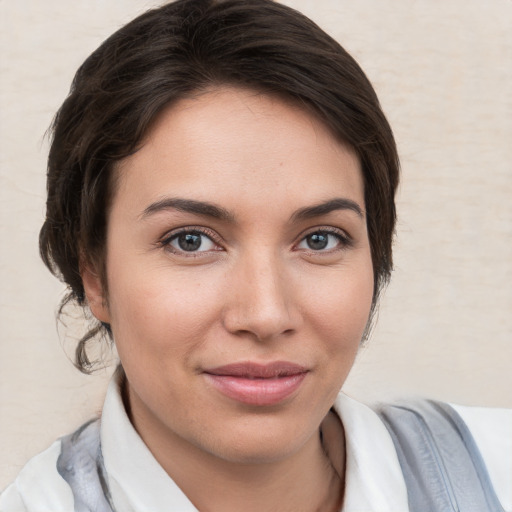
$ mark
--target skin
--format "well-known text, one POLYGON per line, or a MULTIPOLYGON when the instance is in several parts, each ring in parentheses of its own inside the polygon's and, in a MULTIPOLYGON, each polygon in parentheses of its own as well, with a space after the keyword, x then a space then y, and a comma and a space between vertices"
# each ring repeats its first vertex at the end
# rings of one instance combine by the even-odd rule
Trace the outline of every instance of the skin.
POLYGON ((111 324, 118 352, 127 377, 127 406, 133 424, 158 461, 201 511, 260 510, 335 510, 340 504, 343 486, 343 430, 337 417, 329 411, 354 361, 369 314, 373 290, 373 273, 364 209, 364 188, 359 162, 353 151, 336 139, 326 127, 311 114, 284 100, 252 91, 224 87, 176 103, 161 113, 140 151, 119 163, 118 184, 108 222, 106 271, 108 298, 93 265, 85 266, 83 278, 90 307, 97 319, 111 324), (278 404, 267 406, 245 404, 224 395, 210 384, 203 370, 246 360, 259 363, 287 361, 306 367, 306 376, 296 391, 278 404), (225 219, 170 206, 175 198, 209 203, 223 209, 225 219), (177 235, 185 229, 203 230, 200 250, 187 252, 181 249, 177 235), (338 209, 299 216, 296 212, 337 199, 338 209), (310 247, 313 233, 327 236, 327 248, 310 247), (324 445, 320 442, 319 427, 325 427, 324 445))

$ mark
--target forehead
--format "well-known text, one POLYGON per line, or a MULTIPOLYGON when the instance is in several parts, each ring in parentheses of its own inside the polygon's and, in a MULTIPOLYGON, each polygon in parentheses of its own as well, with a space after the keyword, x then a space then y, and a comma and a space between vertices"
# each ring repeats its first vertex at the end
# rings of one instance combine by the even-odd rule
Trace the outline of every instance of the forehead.
POLYGON ((340 142, 316 116, 291 102, 250 90, 227 87, 209 91, 192 98, 182 100, 166 108, 156 120, 139 151, 122 161, 118 167, 118 195, 129 196, 132 206, 144 208, 144 202, 157 200, 159 196, 192 196, 196 199, 224 201, 249 205, 251 199, 266 198, 270 201, 289 202, 317 202, 328 199, 330 195, 349 195, 364 206, 362 177, 358 158, 350 147, 340 142))

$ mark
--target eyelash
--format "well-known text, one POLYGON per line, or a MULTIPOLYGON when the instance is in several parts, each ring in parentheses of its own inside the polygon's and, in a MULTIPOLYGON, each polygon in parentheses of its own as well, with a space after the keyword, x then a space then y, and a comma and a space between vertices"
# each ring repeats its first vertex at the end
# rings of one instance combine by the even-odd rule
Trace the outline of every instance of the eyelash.
MULTIPOLYGON (((181 236, 192 235, 198 235, 206 237, 211 243, 221 247, 220 241, 218 235, 213 231, 203 227, 193 227, 180 228, 166 235, 159 243, 159 245, 173 254, 184 255, 187 257, 198 257, 212 252, 212 250, 208 250, 198 251, 194 250, 190 251, 174 247, 170 244, 181 236)), ((336 228, 320 227, 309 231, 301 237, 298 243, 293 246, 296 247, 305 241, 307 244, 307 238, 313 235, 323 235, 332 236, 337 239, 339 246, 325 250, 317 250, 309 248, 304 248, 308 253, 316 255, 327 254, 348 248, 353 245, 353 241, 347 234, 336 228)), ((213 252, 217 252, 223 249, 214 249, 213 252)), ((201 240, 200 248, 203 243, 201 240)))
MULTIPOLYGON (((172 246, 171 243, 176 240, 181 236, 192 235, 200 235, 207 238, 211 243, 220 246, 220 241, 218 235, 212 230, 203 227, 199 227, 191 226, 193 227, 180 228, 166 235, 160 242, 160 246, 174 254, 182 255, 186 255, 186 257, 198 257, 206 253, 211 253, 213 250, 201 251, 187 251, 183 249, 179 249, 172 246)), ((199 247, 205 242, 202 241, 199 247)), ((219 249, 214 249, 214 251, 219 251, 219 249)))
POLYGON ((299 242, 296 246, 300 245, 301 243, 306 242, 308 237, 319 234, 323 235, 332 236, 338 240, 338 247, 331 248, 326 250, 317 250, 309 248, 305 249, 309 254, 317 255, 328 254, 346 249, 354 245, 352 238, 342 231, 336 228, 328 227, 317 227, 310 230, 300 238, 299 242))

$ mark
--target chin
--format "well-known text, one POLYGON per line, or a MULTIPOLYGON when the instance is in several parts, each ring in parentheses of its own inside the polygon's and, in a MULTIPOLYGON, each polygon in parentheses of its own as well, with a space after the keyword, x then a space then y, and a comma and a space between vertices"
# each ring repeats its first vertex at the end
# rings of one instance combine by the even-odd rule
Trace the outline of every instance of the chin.
MULTIPOLYGON (((308 440, 318 432, 317 428, 308 428, 298 422, 281 422, 273 418, 264 420, 260 418, 254 422, 244 418, 240 420, 240 424, 227 427, 214 439, 210 438, 211 445, 210 452, 219 458, 232 463, 252 465, 274 463, 288 458, 296 453, 307 444, 308 440)), ((210 431, 210 436, 215 434, 210 431)))

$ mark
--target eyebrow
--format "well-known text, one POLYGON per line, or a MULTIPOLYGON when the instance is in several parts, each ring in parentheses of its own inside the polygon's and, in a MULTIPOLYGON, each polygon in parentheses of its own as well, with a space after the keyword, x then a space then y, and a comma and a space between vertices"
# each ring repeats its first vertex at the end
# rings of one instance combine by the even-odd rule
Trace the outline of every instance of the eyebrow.
POLYGON ((345 198, 335 198, 322 203, 302 208, 297 211, 292 215, 291 220, 294 221, 307 220, 316 217, 322 216, 337 210, 349 210, 355 212, 362 220, 364 217, 363 209, 355 201, 345 198))
MULTIPOLYGON (((145 209, 140 217, 144 219, 158 212, 172 209, 184 212, 213 218, 228 222, 234 222, 235 218, 233 214, 227 210, 214 204, 207 202, 190 199, 176 198, 165 198, 151 204, 145 209)), ((296 211, 291 217, 291 221, 300 221, 322 216, 337 210, 349 210, 354 212, 361 218, 365 218, 361 208, 356 202, 346 198, 335 198, 322 203, 302 208, 296 211)))
POLYGON ((196 200, 179 198, 165 198, 149 205, 143 212, 141 216, 142 219, 146 218, 158 212, 172 209, 180 211, 218 219, 225 221, 233 221, 234 217, 228 210, 210 203, 196 200))

